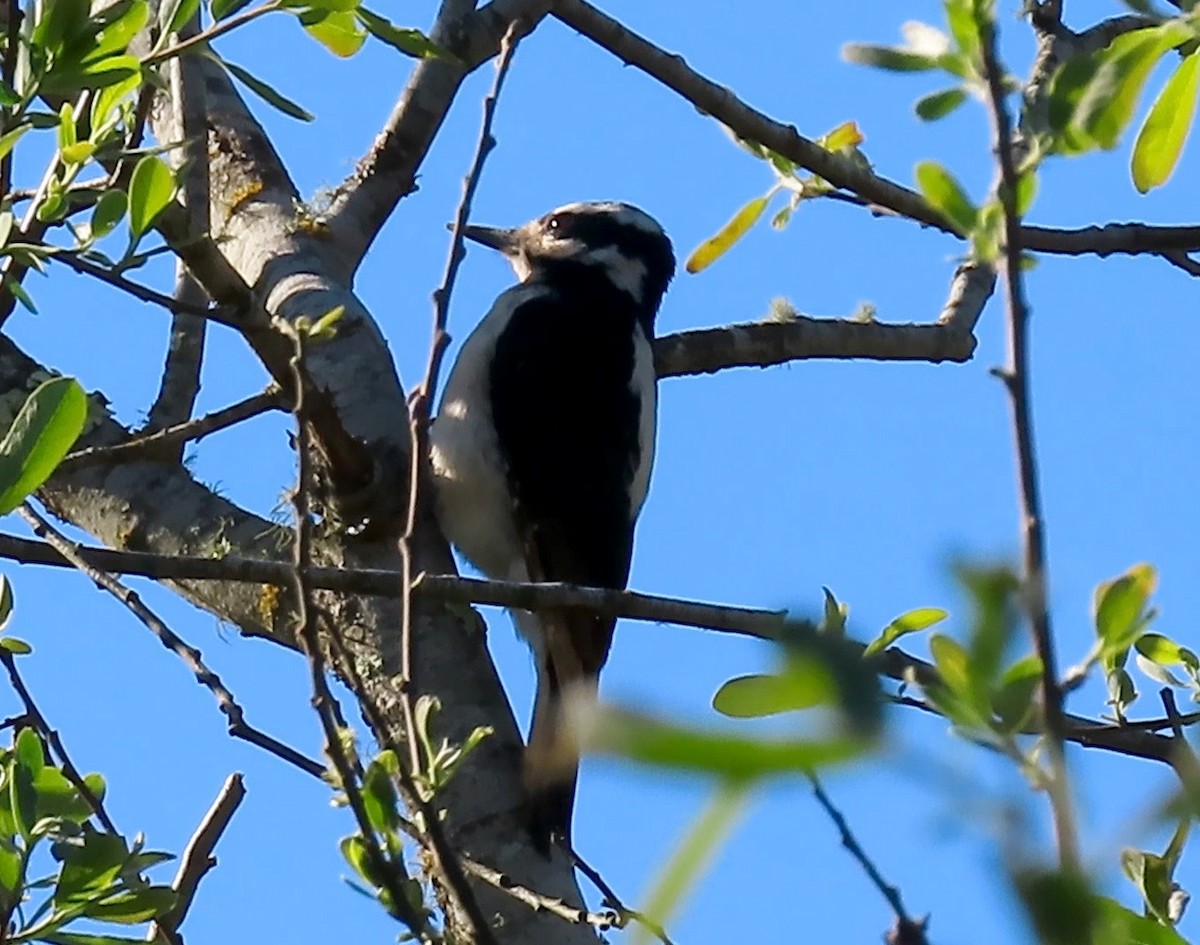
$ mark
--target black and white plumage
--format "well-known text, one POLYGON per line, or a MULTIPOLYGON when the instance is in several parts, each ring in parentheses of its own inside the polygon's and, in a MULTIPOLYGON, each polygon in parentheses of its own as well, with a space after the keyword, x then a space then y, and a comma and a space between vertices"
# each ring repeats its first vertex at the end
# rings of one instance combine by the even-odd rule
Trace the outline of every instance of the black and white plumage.
MULTIPOLYGON (((554 581, 613 588, 625 588, 630 569, 635 521, 647 494, 653 458, 656 423, 656 385, 651 346, 655 316, 675 268, 671 244, 659 225, 643 211, 624 203, 572 203, 514 230, 468 226, 465 236, 504 252, 521 281, 501 295, 465 343, 452 370, 431 436, 431 456, 443 532, 489 578, 519 581, 554 581)), ((561 732, 562 695, 577 686, 593 696, 611 644, 615 620, 577 612, 517 613, 515 622, 535 653, 538 690, 524 767, 531 831, 545 851, 553 838, 568 843, 578 763, 577 748, 561 732)))

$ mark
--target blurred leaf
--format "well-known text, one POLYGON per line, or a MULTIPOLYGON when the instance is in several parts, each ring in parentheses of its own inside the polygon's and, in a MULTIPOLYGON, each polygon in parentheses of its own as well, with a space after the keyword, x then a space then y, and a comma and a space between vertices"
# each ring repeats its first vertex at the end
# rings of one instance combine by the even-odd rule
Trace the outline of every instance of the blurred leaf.
POLYGON ((736 677, 723 683, 712 699, 713 708, 729 717, 744 718, 761 717, 835 702, 837 698, 837 687, 828 670, 819 660, 808 658, 792 658, 780 674, 756 674, 736 677))
POLYGON ((863 739, 840 736, 812 740, 792 739, 769 740, 744 737, 727 732, 688 727, 627 710, 606 707, 598 710, 588 726, 586 744, 593 750, 664 768, 687 770, 734 779, 753 779, 788 773, 807 772, 826 765, 848 760, 866 751, 870 744, 863 739))
POLYGON ((147 155, 140 160, 133 171, 128 192, 129 217, 131 230, 135 238, 140 238, 149 230, 159 216, 171 202, 175 189, 175 178, 169 167, 157 155, 147 155))
POLYGON ((0 444, 0 514, 11 512, 48 478, 82 432, 87 418, 87 396, 73 378, 59 377, 44 382, 27 399, 0 444))
MULTIPOLYGON (((1137 914, 1111 899, 1104 897, 1096 897, 1092 909, 1095 937, 1091 940, 1096 945, 1188 945, 1174 928, 1162 924, 1155 919, 1137 914)), ((1075 943, 1081 940, 1076 938, 1075 943)))
POLYGON ((361 26, 354 12, 337 10, 331 11, 304 11, 299 18, 306 31, 334 55, 345 58, 351 57, 361 49, 367 38, 369 32, 361 26))
POLYGON ((423 33, 416 29, 397 27, 385 18, 363 7, 356 9, 356 15, 366 30, 381 41, 406 55, 417 58, 428 58, 441 57, 451 59, 457 59, 453 55, 436 44, 423 33))
POLYGON ((949 616, 947 611, 937 608, 917 608, 899 616, 889 623, 877 638, 869 643, 864 652, 863 656, 871 656, 885 649, 902 636, 923 630, 944 620, 949 616))
POLYGON ((938 67, 937 57, 913 52, 903 48, 870 44, 848 43, 842 47, 842 58, 848 62, 898 72, 927 71, 938 67))
POLYGON ((1015 198, 1016 212, 1018 216, 1025 216, 1030 209, 1036 197, 1038 186, 1038 179, 1036 169, 1031 168, 1018 176, 1015 198))
POLYGON ((9 276, 5 276, 2 281, 3 289, 8 292, 27 310, 32 314, 37 314, 37 309, 31 297, 19 281, 9 276))
POLYGON ((1145 611, 1146 604, 1157 584, 1157 571, 1150 564, 1137 564, 1116 579, 1099 584, 1094 595, 1094 619, 1102 656, 1126 649, 1133 644, 1143 631, 1148 621, 1145 611))
POLYGON ((1001 730, 1009 734, 1019 732, 1032 716, 1036 707, 1035 697, 1041 687, 1042 665, 1039 657, 1031 654, 1010 666, 1001 677, 998 686, 992 695, 992 709, 1000 723, 1001 730))
POLYGON ((923 161, 916 166, 916 179, 921 193, 934 209, 947 219, 960 235, 966 235, 975 229, 978 219, 978 210, 972 203, 959 183, 945 167, 934 161, 923 161))
POLYGON ((838 601, 831 590, 827 587, 822 587, 823 595, 823 621, 821 627, 821 632, 837 636, 845 636, 846 622, 849 615, 849 606, 838 601))
POLYGON ((1172 640, 1160 634, 1147 632, 1141 635, 1134 644, 1137 651, 1146 658, 1156 663, 1167 665, 1185 662, 1184 647, 1172 640))
MULTIPOLYGON (((1013 878, 1022 903, 1042 945, 1078 945, 1084 943, 1097 944, 1092 935, 1096 918, 1096 898, 1083 875, 1036 869, 1029 869, 1017 873, 1013 878)), ((1132 940, 1125 945, 1134 945, 1132 940)))
POLYGON ((82 164, 89 160, 94 154, 96 150, 96 145, 89 141, 83 141, 71 145, 62 149, 62 158, 65 163, 70 164, 82 164))
MULTIPOLYGON (((643 911, 651 921, 661 926, 667 923, 711 863, 745 806, 748 796, 747 785, 726 783, 718 788, 708 805, 693 824, 657 877, 647 897, 643 911)), ((651 933, 645 924, 635 923, 633 927, 633 942, 637 945, 651 941, 651 933)))
POLYGON ((685 268, 690 274, 695 274, 706 268, 723 255, 747 232, 762 215, 769 202, 769 195, 753 199, 743 206, 725 226, 715 235, 704 241, 688 258, 685 268))
POLYGON ((932 121, 945 117, 956 109, 966 100, 967 92, 961 87, 956 86, 923 96, 916 102, 915 107, 916 114, 925 121, 932 121))
POLYGON ((1170 899, 1175 890, 1171 864, 1164 858, 1153 853, 1127 848, 1121 852, 1121 866, 1126 875, 1138 890, 1149 913, 1165 925, 1170 925, 1169 910, 1170 899))
POLYGON ((146 945, 145 937, 137 938, 98 934, 61 932, 38 936, 38 941, 43 941, 55 945, 146 945))
POLYGON ((948 26, 957 46, 972 65, 978 64, 981 59, 981 44, 979 32, 979 22, 972 4, 967 3, 962 0, 943 0, 948 26))
POLYGON ((18 893, 22 886, 24 861, 22 852, 9 837, 0 837, 0 902, 6 910, 11 910, 19 900, 18 893))
POLYGON ((228 72, 255 94, 284 114, 302 121, 309 122, 315 117, 301 106, 243 68, 222 58, 221 63, 228 72))
POLYGON ((1133 181, 1139 192, 1144 193, 1165 183, 1174 171, 1191 127, 1195 111, 1200 61, 1200 51, 1194 51, 1181 62, 1156 99, 1140 130, 1133 149, 1131 167, 1133 181))

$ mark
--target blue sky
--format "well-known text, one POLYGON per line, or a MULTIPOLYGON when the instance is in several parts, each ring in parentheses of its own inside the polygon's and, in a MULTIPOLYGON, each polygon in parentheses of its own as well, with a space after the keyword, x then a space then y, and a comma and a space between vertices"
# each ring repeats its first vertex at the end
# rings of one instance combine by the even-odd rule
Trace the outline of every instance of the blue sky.
MULTIPOLYGON (((635 552, 633 587, 683 597, 815 611, 825 584, 852 606, 851 632, 866 640, 895 615, 918 605, 964 610, 947 572, 952 558, 1015 559, 1018 523, 1007 402, 988 368, 1004 361, 1002 313, 995 299, 980 321, 977 357, 968 365, 807 362, 662 383, 658 461, 635 552)), ((244 770, 249 793, 184 928, 190 941, 387 941, 399 928, 344 885, 336 841, 352 827, 322 786, 227 736, 211 697, 120 606, 75 575, 6 565, 18 604, 9 632, 32 641, 37 653, 22 662, 32 688, 82 768, 108 774, 111 812, 123 829, 178 852, 229 771, 244 770)), ((1190 278, 1158 259, 1045 258, 1029 275, 1036 420, 1050 551, 1051 597, 1064 665, 1087 651, 1093 585, 1144 559, 1160 567, 1161 631, 1189 641, 1188 615, 1200 611, 1196 540, 1200 446, 1187 419, 1200 389, 1193 366, 1199 346, 1190 278)), ((772 181, 767 168, 733 147, 713 120, 552 20, 520 48, 495 123, 496 140, 472 215, 479 223, 516 224, 572 199, 635 201, 665 223, 681 258, 772 181)), ((612 0, 604 8, 766 112, 813 137, 850 118, 867 134, 864 149, 881 174, 909 183, 916 161, 937 158, 979 198, 992 180, 986 116, 975 102, 935 126, 917 121, 911 102, 945 83, 933 76, 891 76, 840 62, 844 41, 895 42, 903 19, 940 23, 940 3, 810 5, 768 0, 737 8, 707 0, 681 6, 612 0)), ((914 914, 932 912, 935 942, 1008 943, 1026 938, 1001 876, 990 826, 1003 805, 1017 805, 1032 845, 1046 844, 1045 806, 1004 763, 954 739, 940 720, 896 712, 886 753, 828 778, 829 792, 914 914)), ((776 295, 810 315, 843 316, 869 300, 881 321, 932 321, 941 308, 960 245, 947 237, 831 202, 804 206, 783 234, 761 226, 707 272, 678 276, 659 317, 659 333, 761 318, 776 295)), ((847 856, 802 782, 785 780, 762 791, 670 932, 678 943, 790 939, 800 925, 812 940, 876 941, 891 921, 886 905, 847 856)), ((304 126, 255 105, 305 195, 346 175, 388 113, 409 63, 373 46, 348 63, 331 58, 282 15, 223 40, 219 50, 301 101, 318 119, 304 126)), ((356 289, 383 327, 408 384, 423 371, 431 304, 491 69, 468 81, 421 173, 419 191, 404 202, 360 270, 356 289)), ((60 272, 31 284, 42 314, 14 316, 11 332, 34 356, 108 394, 121 420, 136 425, 154 396, 167 330, 166 315, 60 272)), ((636 903, 672 844, 701 807, 712 785, 608 762, 587 762, 577 811, 576 844, 630 903, 636 903)), ((604 679, 605 695, 696 721, 712 721, 709 699, 723 679, 771 665, 767 647, 692 629, 622 624, 604 679)), ((320 739, 299 657, 249 640, 152 588, 146 597, 219 671, 256 725, 317 755, 320 739)), ((1128 143, 1116 153, 1048 164, 1030 220, 1061 227, 1137 219, 1183 224, 1198 198, 1196 150, 1185 153, 1174 183, 1145 198, 1128 183, 1128 143)), ((1119 882, 1119 847, 1166 842, 1139 814, 1172 786, 1167 771, 1132 760, 1072 752, 1088 864, 1132 906, 1134 892, 1119 882)), ((283 418, 264 418, 205 441, 195 453, 196 475, 260 513, 275 507, 294 474, 283 418)), ((259 389, 267 378, 237 337, 216 327, 210 337, 200 409, 213 410, 259 389)), ((502 260, 473 249, 453 297, 449 329, 460 342, 511 276, 502 260)), ((488 613, 490 646, 521 719, 532 700, 532 668, 504 613, 488 613)), ((1018 75, 1029 66, 1028 28, 1002 3, 1003 52, 1018 75)), ((379 8, 397 21, 426 25, 431 2, 379 8)), ((1088 715, 1104 708, 1101 686, 1075 693, 1069 708, 1088 715)), ((1185 857, 1179 881, 1193 886, 1198 866, 1185 857)), ((1139 680, 1156 715, 1155 683, 1139 680)))

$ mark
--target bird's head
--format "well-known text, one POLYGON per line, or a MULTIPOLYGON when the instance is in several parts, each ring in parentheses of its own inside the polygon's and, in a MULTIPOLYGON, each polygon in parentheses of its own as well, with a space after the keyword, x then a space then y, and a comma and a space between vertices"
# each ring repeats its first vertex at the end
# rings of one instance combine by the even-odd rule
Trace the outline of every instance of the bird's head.
POLYGON ((671 244, 661 226, 641 209, 622 202, 584 202, 565 205, 518 228, 508 229, 471 225, 464 228, 463 236, 504 253, 520 279, 566 280, 583 272, 604 277, 613 287, 629 295, 637 306, 653 316, 674 273, 675 261, 671 244))

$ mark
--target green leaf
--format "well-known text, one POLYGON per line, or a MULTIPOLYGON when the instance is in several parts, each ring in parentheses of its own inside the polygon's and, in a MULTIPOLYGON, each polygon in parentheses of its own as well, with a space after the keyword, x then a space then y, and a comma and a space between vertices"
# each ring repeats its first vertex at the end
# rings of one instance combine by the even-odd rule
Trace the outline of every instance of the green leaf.
POLYGON ((76 824, 81 824, 89 818, 93 812, 90 805, 78 790, 60 770, 47 764, 34 778, 33 786, 37 796, 37 818, 58 817, 65 818, 76 824))
POLYGON ((399 824, 396 793, 389 774, 383 764, 376 760, 369 764, 365 773, 362 786, 362 798, 369 823, 377 832, 386 833, 395 831, 399 824))
POLYGON ((38 941, 43 941, 55 945, 145 945, 145 937, 133 938, 109 935, 63 932, 57 932, 39 936, 38 941))
POLYGON ((1139 132, 1133 150, 1131 161, 1131 174, 1136 188, 1141 194, 1162 185, 1169 179, 1177 164, 1194 118, 1200 68, 1200 49, 1185 57, 1159 94, 1139 132))
POLYGON ((1009 734, 1020 731, 1033 714, 1036 706, 1035 697, 1040 687, 1042 672, 1042 663, 1037 655, 1029 655, 1010 666, 1001 677, 991 701, 992 709, 1000 723, 1001 730, 1009 734))
POLYGON ((15 756, 19 764, 30 772, 31 778, 35 778, 45 766, 45 756, 42 741, 38 733, 31 728, 23 728, 17 738, 15 746, 15 756))
MULTIPOLYGON (((4 291, 9 292, 28 311, 32 314, 37 314, 37 309, 30 295, 20 282, 10 276, 5 276, 2 283, 4 291)), ((3 464, 0 460, 0 476, 3 476, 3 464)))
POLYGON ((929 647, 940 677, 945 686, 960 697, 969 697, 972 689, 968 651, 954 639, 942 634, 935 634, 930 638, 929 647))
MULTIPOLYGON (((13 611, 14 601, 12 586, 6 575, 0 574, 0 629, 7 625, 13 611)), ((31 647, 23 641, 10 637, 0 638, 0 646, 14 653, 20 652, 14 647, 21 646, 26 653, 31 652, 31 647)))
POLYGON ((343 856, 348 863, 363 880, 375 888, 379 888, 382 884, 381 879, 376 873, 372 866, 365 842, 360 835, 352 835, 343 838, 339 845, 343 856))
POLYGON ((210 7, 211 14, 214 20, 218 21, 226 18, 238 12, 244 8, 249 4, 250 0, 212 0, 210 7))
POLYGON ((981 61, 981 43, 979 31, 979 22, 972 5, 961 0, 944 0, 943 4, 950 32, 959 49, 974 69, 981 61))
POLYGON ((1028 213, 1036 197, 1038 186, 1037 172, 1035 168, 1031 168, 1020 174, 1017 180, 1015 205, 1017 216, 1022 217, 1028 213))
POLYGON ((713 708, 724 715, 737 718, 761 717, 808 708, 837 701, 837 687, 828 669, 815 659, 791 661, 785 672, 778 674, 755 674, 737 677, 723 683, 712 699, 713 708))
POLYGON ((68 94, 83 89, 101 89, 130 82, 139 82, 141 75, 141 63, 135 56, 122 54, 68 68, 56 69, 47 75, 41 83, 40 91, 47 93, 68 94))
MULTIPOLYGON (((1078 945, 1082 943, 1097 944, 1092 934, 1096 917, 1095 898, 1084 875, 1057 872, 1031 868, 1017 873, 1012 879, 1041 945, 1078 945)), ((1125 945, 1134 945, 1132 940, 1125 945)))
POLYGON ((1190 30, 1180 22, 1172 21, 1155 28, 1136 31, 1119 36, 1099 55, 1099 65, 1080 98, 1072 122, 1102 148, 1110 149, 1116 146, 1120 134, 1132 118, 1141 91, 1152 69, 1167 50, 1189 38, 1190 30))
POLYGON ((86 422, 88 406, 86 394, 73 378, 59 377, 44 382, 28 397, 0 445, 0 514, 11 512, 47 479, 80 435, 86 422))
POLYGON ((16 831, 28 841, 32 827, 36 821, 36 793, 33 785, 34 774, 29 767, 20 763, 15 757, 10 761, 9 774, 9 806, 16 831))
POLYGON ((84 141, 62 148, 61 155, 64 162, 69 165, 76 164, 84 164, 93 156, 97 149, 95 144, 90 141, 84 141))
POLYGON ((178 897, 176 891, 168 886, 151 886, 132 891, 124 892, 88 905, 84 911, 84 915, 97 920, 121 924, 137 924, 162 916, 173 907, 178 897))
POLYGON ((1143 656, 1153 662, 1165 665, 1179 664, 1184 662, 1183 652, 1184 648, 1174 641, 1160 634, 1147 632, 1141 635, 1134 644, 1137 651, 1143 656))
POLYGON ((978 219, 978 210, 969 199, 961 186, 949 171, 939 163, 932 161, 925 161, 918 164, 916 170, 916 179, 922 194, 932 207, 945 217, 960 235, 966 235, 975 229, 978 219))
POLYGON ((231 75, 247 87, 252 92, 280 111, 289 116, 305 122, 312 121, 314 116, 298 104, 280 93, 267 83, 257 78, 243 68, 231 62, 224 60, 220 60, 221 64, 226 68, 231 75))
POLYGON ((839 736, 810 740, 796 739, 774 740, 748 738, 726 732, 688 727, 637 713, 610 707, 599 710, 589 729, 588 746, 597 751, 668 769, 686 770, 735 779, 755 779, 786 773, 807 772, 825 765, 846 761, 863 753, 869 745, 864 739, 839 736))
POLYGON ((62 865, 54 891, 54 903, 61 907, 82 903, 94 898, 96 894, 112 888, 117 891, 115 884, 129 856, 128 848, 124 839, 114 834, 101 833, 85 825, 81 844, 74 843, 65 848, 62 865))
POLYGON ((48 0, 37 8, 40 14, 31 33, 31 45, 39 48, 56 57, 63 49, 64 45, 81 32, 81 27, 86 27, 90 17, 89 0, 48 0))
POLYGON ((703 242, 688 258, 685 268, 690 274, 695 274, 706 268, 723 255, 745 234, 762 215, 768 204, 770 195, 753 199, 743 206, 725 226, 716 234, 703 242))
POLYGON ((912 51, 902 48, 870 44, 848 43, 842 47, 842 58, 848 62, 879 68, 890 71, 901 72, 925 71, 937 68, 938 64, 937 57, 912 51))
POLYGON ((822 587, 823 595, 823 606, 824 610, 821 628, 821 632, 840 637, 845 635, 846 624, 849 614, 849 606, 838 601, 831 590, 827 587, 822 587))
POLYGON ((125 52, 129 44, 149 19, 149 6, 146 0, 133 0, 126 4, 117 4, 104 11, 105 23, 81 61, 85 64, 125 52))
POLYGON ((1143 631, 1149 619, 1144 612, 1148 600, 1157 584, 1157 573, 1153 566, 1139 563, 1114 580, 1100 584, 1097 588, 1094 597, 1095 625, 1103 656, 1123 650, 1132 645, 1143 631))
MULTIPOLYGON (((1092 941, 1096 945, 1187 945, 1186 941, 1175 929, 1165 925, 1153 918, 1137 914, 1111 899, 1098 896, 1093 904, 1094 925, 1096 934, 1092 941)), ((1071 941, 1075 944, 1084 939, 1077 936, 1071 941)))
POLYGON ((22 124, 0 136, 0 158, 2 158, 11 152, 16 143, 24 134, 30 130, 31 125, 26 124, 22 124))
MULTIPOLYGON (((726 784, 718 788, 707 806, 694 823, 654 882, 643 911, 651 921, 661 926, 667 923, 682 903, 688 893, 710 865, 720 847, 745 807, 749 794, 745 785, 726 784)), ((647 925, 639 923, 634 926, 633 942, 638 945, 652 941, 647 925)))
POLYGON ((363 7, 358 7, 356 11, 357 18, 371 35, 402 53, 415 58, 430 58, 439 57, 455 59, 453 55, 433 42, 423 33, 416 29, 397 27, 385 18, 363 7))
POLYGON ((864 651, 864 657, 868 657, 880 652, 889 646, 897 639, 908 634, 921 631, 944 620, 949 616, 948 612, 939 608, 917 608, 899 616, 889 623, 877 638, 868 645, 864 651))
POLYGON ((932 121, 947 116, 966 100, 967 94, 963 88, 956 86, 926 95, 919 99, 915 105, 916 114, 925 121, 932 121))
POLYGON ((104 192, 97 201, 92 212, 90 224, 92 238, 99 239, 108 234, 119 224, 126 212, 128 205, 128 199, 124 191, 117 189, 112 189, 104 192))
POLYGON ((0 837, 0 902, 4 903, 6 909, 11 909, 20 898, 16 895, 23 885, 23 876, 24 858, 20 849, 7 837, 0 837))
POLYGON ((175 189, 175 179, 169 167, 157 155, 147 155, 140 160, 135 168, 130 181, 128 196, 130 227, 135 238, 139 238, 146 233, 173 198, 175 189))
POLYGON ((351 57, 361 49, 369 34, 361 25, 353 11, 310 11, 303 12, 300 16, 300 20, 305 30, 333 54, 343 58, 351 57))
POLYGON ((195 16, 199 9, 200 0, 170 0, 170 2, 162 5, 159 10, 159 23, 163 25, 162 34, 171 34, 177 32, 195 16))

